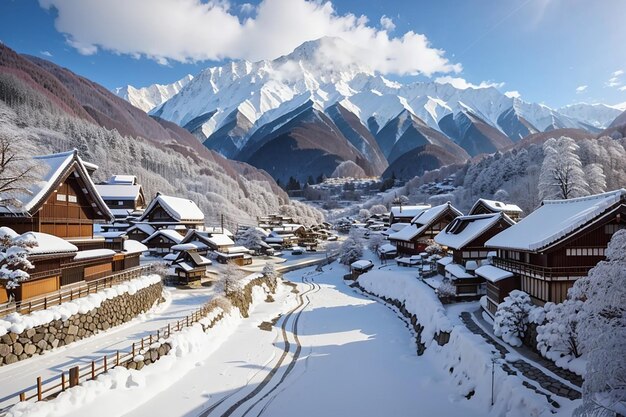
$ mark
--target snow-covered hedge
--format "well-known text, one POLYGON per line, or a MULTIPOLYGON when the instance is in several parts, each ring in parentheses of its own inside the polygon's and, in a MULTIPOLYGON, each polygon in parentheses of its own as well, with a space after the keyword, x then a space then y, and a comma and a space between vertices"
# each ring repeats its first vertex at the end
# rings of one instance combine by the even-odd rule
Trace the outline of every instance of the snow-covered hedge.
POLYGON ((450 332, 453 327, 446 316, 444 308, 432 289, 414 277, 395 271, 374 270, 358 277, 358 283, 363 289, 378 296, 394 299, 403 303, 408 312, 416 316, 418 322, 424 327, 422 331, 422 342, 427 348, 437 333, 450 332))
POLYGON ((519 290, 514 290, 499 304, 495 314, 494 327, 494 334, 502 338, 504 342, 512 346, 521 346, 523 338, 529 322, 529 314, 533 308, 532 302, 528 294, 519 290))
POLYGON ((36 311, 26 315, 22 315, 18 313, 13 313, 1 319, 0 320, 0 336, 7 334, 9 332, 19 334, 26 330, 39 326, 47 324, 55 320, 66 320, 73 315, 78 314, 85 314, 96 308, 100 307, 103 301, 108 300, 127 293, 132 296, 138 291, 148 287, 161 281, 160 275, 149 275, 133 279, 127 282, 111 287, 90 295, 54 306, 44 310, 36 311))

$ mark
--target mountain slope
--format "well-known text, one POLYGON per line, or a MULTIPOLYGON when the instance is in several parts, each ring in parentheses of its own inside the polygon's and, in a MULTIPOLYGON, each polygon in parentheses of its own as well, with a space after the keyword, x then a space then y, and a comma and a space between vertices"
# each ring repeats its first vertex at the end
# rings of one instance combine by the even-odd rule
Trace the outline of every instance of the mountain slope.
POLYGON ((153 84, 149 86, 140 88, 136 88, 130 85, 123 87, 119 87, 114 90, 115 94, 131 103, 131 104, 147 113, 157 107, 178 93, 187 83, 193 79, 193 75, 187 75, 181 79, 170 84, 153 84))

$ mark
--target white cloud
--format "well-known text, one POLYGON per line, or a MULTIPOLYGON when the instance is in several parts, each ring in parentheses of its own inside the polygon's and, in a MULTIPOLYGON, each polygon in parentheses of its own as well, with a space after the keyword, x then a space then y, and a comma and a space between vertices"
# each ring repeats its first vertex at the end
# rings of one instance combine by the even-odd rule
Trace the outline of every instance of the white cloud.
POLYGON ((240 9, 242 13, 248 15, 252 14, 255 10, 256 9, 254 5, 250 3, 244 3, 240 5, 240 9))
POLYGON ((47 57, 51 57, 53 56, 52 53, 46 50, 42 51, 40 51, 40 54, 47 57))
POLYGON ((626 86, 623 86, 618 89, 620 91, 626 91, 626 86))
POLYGON ((211 0, 204 2, 197 0, 112 0, 104 2, 100 0, 39 0, 40 5, 47 9, 56 8, 55 28, 66 35, 69 44, 85 55, 94 54, 99 48, 121 54, 140 55, 161 62, 168 60, 183 62, 230 59, 246 59, 251 60, 272 59, 290 52, 303 42, 327 36, 339 37, 365 50, 357 58, 371 68, 382 73, 431 75, 437 73, 461 72, 461 65, 452 63, 445 57, 445 51, 432 47, 426 36, 410 31, 392 38, 387 29, 379 29, 369 25, 367 17, 350 14, 339 15, 330 2, 298 0, 262 0, 256 7, 254 16, 240 19, 231 9, 227 1, 211 0))
POLYGON ((622 69, 618 70, 612 73, 613 78, 614 77, 618 77, 624 74, 624 70, 620 70, 622 69))
POLYGON ((617 77, 612 77, 606 82, 606 86, 609 87, 616 87, 621 85, 622 84, 621 80, 617 77))
POLYGON ((586 85, 581 85, 576 88, 576 93, 580 94, 587 90, 588 86, 586 85))
POLYGON ((380 19, 380 23, 382 28, 388 32, 392 32, 396 27, 395 23, 393 22, 392 18, 389 17, 385 15, 383 15, 380 19))
POLYGON ((514 90, 512 91, 507 91, 504 93, 506 97, 513 98, 520 98, 521 96, 521 95, 518 90, 514 90))
POLYGON ((471 88, 475 89, 492 87, 497 88, 503 87, 506 83, 498 83, 487 81, 481 81, 481 83, 477 85, 469 82, 462 78, 458 77, 446 76, 435 78, 435 82, 442 84, 450 84, 456 88, 461 89, 466 89, 471 88))

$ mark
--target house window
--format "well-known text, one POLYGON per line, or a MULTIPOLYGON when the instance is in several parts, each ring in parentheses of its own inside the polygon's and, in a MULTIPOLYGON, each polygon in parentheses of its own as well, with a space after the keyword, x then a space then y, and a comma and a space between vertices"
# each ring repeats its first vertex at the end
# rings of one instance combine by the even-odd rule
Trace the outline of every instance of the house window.
POLYGON ((620 224, 607 224, 609 225, 605 225, 605 233, 607 234, 611 234, 611 235, 615 233, 619 230, 624 229, 626 228, 626 225, 620 224))
POLYGON ((74 195, 68 195, 68 201, 73 203, 77 203, 77 197, 74 195))
POLYGON ((118 203, 118 206, 121 206, 125 203, 122 201, 118 201, 117 205, 118 203))
POLYGON ((59 201, 67 201, 67 195, 65 194, 57 193, 56 200, 59 201))
POLYGON ((465 258, 469 258, 470 256, 470 252, 468 251, 463 251, 462 255, 464 259, 465 258))
POLYGON ((604 256, 605 248, 566 248, 566 256, 604 256))

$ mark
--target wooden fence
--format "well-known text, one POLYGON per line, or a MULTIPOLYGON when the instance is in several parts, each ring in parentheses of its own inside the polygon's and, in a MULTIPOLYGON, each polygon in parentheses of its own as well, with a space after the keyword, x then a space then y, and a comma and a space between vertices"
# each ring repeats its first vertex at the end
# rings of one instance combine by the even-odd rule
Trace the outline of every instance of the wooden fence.
POLYGON ((27 401, 35 399, 37 401, 47 400, 55 397, 60 393, 83 382, 95 379, 100 375, 117 366, 124 366, 134 359, 136 355, 144 353, 153 343, 169 338, 172 333, 191 326, 207 316, 210 311, 211 304, 207 303, 184 318, 161 328, 135 342, 126 350, 118 350, 114 353, 99 358, 81 367, 77 366, 71 368, 46 382, 42 382, 42 376, 37 377, 36 384, 33 388, 14 394, 19 401, 27 401))
POLYGON ((34 311, 46 309, 53 306, 92 294, 120 283, 154 271, 155 263, 132 268, 98 279, 90 281, 84 281, 78 284, 77 283, 44 296, 39 296, 28 299, 10 303, 0 306, 0 318, 15 312, 22 314, 28 314, 34 311))

